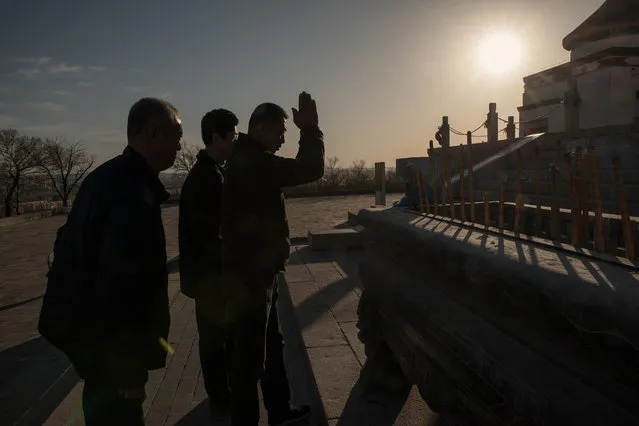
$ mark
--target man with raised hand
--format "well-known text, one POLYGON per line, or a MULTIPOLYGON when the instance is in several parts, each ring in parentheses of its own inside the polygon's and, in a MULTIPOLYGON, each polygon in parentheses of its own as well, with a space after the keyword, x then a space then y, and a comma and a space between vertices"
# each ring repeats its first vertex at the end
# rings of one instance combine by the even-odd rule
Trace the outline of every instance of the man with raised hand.
POLYGON ((324 172, 324 149, 323 134, 318 126, 318 116, 315 101, 307 92, 299 94, 299 109, 292 108, 294 124, 300 129, 299 149, 296 158, 285 158, 275 155, 285 141, 287 112, 274 103, 265 103, 258 106, 250 117, 248 135, 241 135, 227 164, 222 221, 225 277, 229 295, 227 307, 228 319, 232 321, 233 359, 231 378, 232 401, 231 408, 231 421, 234 426, 256 426, 259 420, 258 379, 261 385, 264 403, 267 410, 269 426, 288 425, 309 417, 310 410, 308 406, 295 407, 290 405, 290 389, 283 357, 283 340, 279 325, 277 306, 278 290, 278 274, 284 270, 290 251, 289 230, 282 188, 309 183, 322 177, 324 172))

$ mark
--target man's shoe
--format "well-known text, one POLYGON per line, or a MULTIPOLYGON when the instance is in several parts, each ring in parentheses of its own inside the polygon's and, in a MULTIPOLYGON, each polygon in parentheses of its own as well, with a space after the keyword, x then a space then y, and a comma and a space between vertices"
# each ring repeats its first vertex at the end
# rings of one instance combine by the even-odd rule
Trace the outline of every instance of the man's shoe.
POLYGON ((268 421, 269 426, 280 426, 293 425, 309 418, 311 413, 310 407, 306 405, 296 407, 292 406, 288 411, 281 414, 271 419, 269 416, 269 423, 268 421))

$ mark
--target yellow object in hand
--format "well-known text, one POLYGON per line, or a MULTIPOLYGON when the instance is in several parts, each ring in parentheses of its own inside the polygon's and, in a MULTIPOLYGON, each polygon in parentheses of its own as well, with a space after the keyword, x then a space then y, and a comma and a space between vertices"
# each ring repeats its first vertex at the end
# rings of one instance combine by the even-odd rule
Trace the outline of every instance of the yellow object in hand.
POLYGON ((167 341, 163 338, 161 338, 160 337, 159 342, 164 349, 166 350, 168 354, 172 355, 174 352, 174 350, 171 345, 169 345, 167 341))

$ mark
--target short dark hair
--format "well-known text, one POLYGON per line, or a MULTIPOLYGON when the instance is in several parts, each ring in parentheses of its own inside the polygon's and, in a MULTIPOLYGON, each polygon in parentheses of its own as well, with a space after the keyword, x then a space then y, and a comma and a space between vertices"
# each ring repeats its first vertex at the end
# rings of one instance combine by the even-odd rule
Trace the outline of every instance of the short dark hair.
POLYGON ((204 145, 209 145, 212 141, 213 135, 216 134, 223 139, 228 133, 233 131, 234 127, 238 125, 239 121, 235 114, 228 110, 224 109, 215 109, 206 113, 201 120, 201 135, 204 145))
POLYGON ((278 105, 273 103, 262 103, 256 107, 251 116, 249 121, 248 130, 249 134, 255 131, 258 126, 262 124, 269 124, 282 119, 288 119, 289 117, 286 111, 278 105))
POLYGON ((129 111, 127 123, 127 138, 129 143, 131 143, 135 136, 142 132, 145 128, 154 118, 159 117, 163 118, 172 114, 177 114, 178 112, 177 108, 167 101, 156 98, 147 97, 139 100, 133 105, 129 111))

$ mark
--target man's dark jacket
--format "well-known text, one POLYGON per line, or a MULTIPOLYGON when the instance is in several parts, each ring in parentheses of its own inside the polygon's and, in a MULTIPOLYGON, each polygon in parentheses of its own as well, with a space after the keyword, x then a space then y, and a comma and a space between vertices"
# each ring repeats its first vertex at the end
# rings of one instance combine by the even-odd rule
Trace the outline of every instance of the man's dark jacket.
POLYGON ((220 234, 222 191, 224 180, 224 167, 209 156, 203 149, 198 155, 196 162, 190 171, 181 189, 180 196, 179 230, 180 272, 180 282, 182 292, 189 297, 194 298, 202 296, 207 287, 212 287, 219 279, 221 273, 222 251, 222 242, 220 234))
POLYGON ((324 145, 322 132, 317 128, 302 129, 297 158, 283 158, 268 152, 255 140, 247 135, 241 135, 227 163, 222 212, 222 229, 225 263, 237 270, 243 269, 262 272, 273 275, 284 268, 288 260, 290 248, 289 230, 282 188, 308 183, 321 178, 324 173, 324 145))
POLYGON ((161 368, 165 365, 166 351, 161 341, 166 341, 170 324, 165 239, 160 204, 169 197, 158 177, 143 158, 128 146, 121 155, 103 164, 87 176, 80 188, 66 223, 60 233, 55 245, 55 258, 49 274, 38 327, 42 335, 67 354, 82 377, 94 377, 112 381, 120 385, 139 385, 147 370, 161 368))

